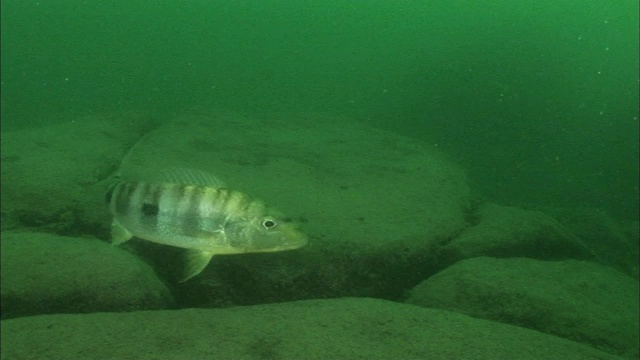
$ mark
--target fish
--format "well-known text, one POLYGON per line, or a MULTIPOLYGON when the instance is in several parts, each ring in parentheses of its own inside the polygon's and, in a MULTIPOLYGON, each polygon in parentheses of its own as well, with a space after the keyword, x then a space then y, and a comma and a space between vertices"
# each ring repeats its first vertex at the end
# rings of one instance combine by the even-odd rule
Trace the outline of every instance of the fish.
POLYGON ((111 244, 119 245, 134 237, 160 244, 187 249, 185 270, 180 282, 184 282, 201 273, 214 255, 268 252, 276 252, 300 248, 307 244, 307 236, 289 219, 284 217, 277 211, 239 191, 229 189, 217 178, 203 171, 188 169, 171 169, 152 181, 125 180, 117 174, 107 192, 107 200, 113 220, 111 226, 111 244))

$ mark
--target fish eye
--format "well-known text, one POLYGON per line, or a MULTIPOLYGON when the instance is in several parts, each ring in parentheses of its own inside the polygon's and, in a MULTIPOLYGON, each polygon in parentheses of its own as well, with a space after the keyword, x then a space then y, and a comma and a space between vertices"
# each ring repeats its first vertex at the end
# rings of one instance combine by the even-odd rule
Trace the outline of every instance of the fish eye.
POLYGON ((262 222, 262 226, 263 224, 264 228, 269 229, 273 228, 277 225, 275 221, 271 219, 265 219, 262 222))

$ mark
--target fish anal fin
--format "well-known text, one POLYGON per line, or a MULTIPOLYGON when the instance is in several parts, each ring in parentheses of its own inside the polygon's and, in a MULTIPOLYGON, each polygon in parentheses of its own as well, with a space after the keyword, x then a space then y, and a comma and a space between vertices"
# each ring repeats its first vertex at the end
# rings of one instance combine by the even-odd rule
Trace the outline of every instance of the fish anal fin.
POLYGON ((203 271, 209 263, 213 255, 213 253, 189 249, 186 253, 186 262, 184 276, 179 282, 184 282, 197 275, 203 271))
POLYGON ((111 241, 112 245, 119 245, 129 240, 133 237, 133 234, 131 233, 125 228, 115 219, 114 219, 111 226, 111 241))

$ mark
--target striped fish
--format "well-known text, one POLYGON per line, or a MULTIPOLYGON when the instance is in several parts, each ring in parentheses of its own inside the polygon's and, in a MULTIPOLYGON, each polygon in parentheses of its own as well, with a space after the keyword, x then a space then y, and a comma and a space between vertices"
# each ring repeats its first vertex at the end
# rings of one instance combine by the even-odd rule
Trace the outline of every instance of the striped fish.
POLYGON ((275 252, 303 247, 307 241, 306 236, 297 230, 294 225, 277 216, 260 202, 252 200, 243 193, 225 188, 219 180, 205 173, 194 170, 177 170, 163 175, 162 180, 154 182, 129 181, 117 180, 108 191, 107 200, 113 217, 112 228, 112 243, 116 245, 126 242, 134 236, 152 242, 188 249, 186 270, 181 282, 185 281, 199 274, 207 265, 213 255, 261 252, 275 252))

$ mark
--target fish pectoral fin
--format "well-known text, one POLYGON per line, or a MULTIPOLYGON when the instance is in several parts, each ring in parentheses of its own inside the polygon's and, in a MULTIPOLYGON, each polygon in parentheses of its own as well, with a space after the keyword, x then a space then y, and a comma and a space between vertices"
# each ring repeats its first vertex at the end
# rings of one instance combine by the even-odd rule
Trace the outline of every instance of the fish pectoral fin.
POLYGON ((131 233, 125 228, 115 219, 114 219, 111 226, 111 241, 112 245, 119 245, 127 241, 133 237, 133 234, 131 233))
POLYGON ((186 257, 186 261, 184 277, 178 282, 184 282, 197 275, 201 273, 208 264, 214 254, 213 253, 196 250, 187 250, 186 257))

